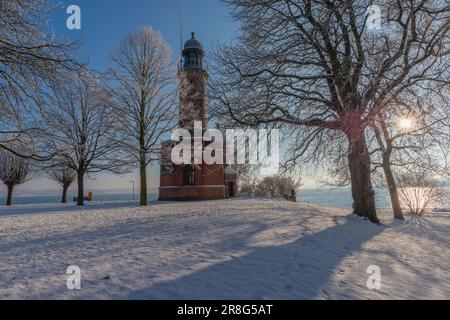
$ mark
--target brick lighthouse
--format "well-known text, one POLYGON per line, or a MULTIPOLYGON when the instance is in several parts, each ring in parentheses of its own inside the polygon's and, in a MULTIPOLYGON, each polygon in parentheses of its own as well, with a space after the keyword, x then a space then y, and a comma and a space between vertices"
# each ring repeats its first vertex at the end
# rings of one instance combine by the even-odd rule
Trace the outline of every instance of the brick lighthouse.
MULTIPOLYGON (((176 143, 168 141, 162 144, 161 153, 161 158, 165 159, 161 165, 159 196, 159 201, 176 201, 225 199, 236 195, 237 174, 233 169, 222 164, 188 164, 174 165, 168 158, 176 143)), ((195 121, 201 122, 204 130, 208 128, 208 117, 206 91, 208 73, 203 63, 205 53, 202 45, 196 38, 193 32, 192 37, 185 44, 182 53, 182 59, 178 73, 180 84, 179 115, 179 124, 180 128, 186 129, 193 133, 195 121)))

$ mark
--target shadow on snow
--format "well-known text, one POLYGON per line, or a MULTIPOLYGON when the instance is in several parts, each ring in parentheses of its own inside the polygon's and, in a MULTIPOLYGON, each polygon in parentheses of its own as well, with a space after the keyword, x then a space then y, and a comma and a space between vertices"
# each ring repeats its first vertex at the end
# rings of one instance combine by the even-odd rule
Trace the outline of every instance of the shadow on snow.
MULTIPOLYGON (((361 221, 354 216, 335 218, 336 225, 323 231, 309 235, 305 235, 296 241, 288 244, 270 247, 259 247, 240 257, 234 257, 229 261, 216 264, 177 279, 156 284, 123 297, 121 299, 314 299, 327 296, 326 286, 342 260, 361 250, 364 243, 383 231, 384 227, 361 221)), ((360 271, 367 280, 366 269, 360 271)), ((365 286, 365 282, 360 285, 365 286)))

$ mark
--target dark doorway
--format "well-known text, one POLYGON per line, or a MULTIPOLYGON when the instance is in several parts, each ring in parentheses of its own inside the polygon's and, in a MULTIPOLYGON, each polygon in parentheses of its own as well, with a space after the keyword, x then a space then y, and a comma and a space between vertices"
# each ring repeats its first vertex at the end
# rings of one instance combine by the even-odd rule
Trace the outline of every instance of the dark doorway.
POLYGON ((193 166, 191 165, 185 165, 183 168, 183 185, 188 186, 194 186, 195 184, 195 171, 193 166))
POLYGON ((228 193, 228 197, 232 198, 235 197, 235 183, 233 182, 228 182, 227 185, 228 190, 227 193, 228 193))

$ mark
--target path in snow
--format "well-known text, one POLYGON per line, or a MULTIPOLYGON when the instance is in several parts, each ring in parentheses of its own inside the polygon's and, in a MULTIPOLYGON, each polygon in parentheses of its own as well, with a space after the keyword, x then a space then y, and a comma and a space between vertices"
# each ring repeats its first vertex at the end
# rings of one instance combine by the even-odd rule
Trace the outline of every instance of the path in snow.
POLYGON ((385 226, 377 226, 349 214, 348 210, 337 209, 278 201, 246 200, 182 203, 160 203, 147 208, 139 208, 133 203, 125 202, 92 204, 79 210, 71 206, 27 206, 11 208, 0 208, 0 299, 203 299, 450 299, 450 214, 437 213, 424 218, 422 225, 415 223, 393 223, 389 213, 382 214, 385 226), (82 290, 72 292, 66 288, 66 268, 70 265, 79 265, 82 271, 82 290), (381 269, 382 290, 374 291, 367 289, 367 267, 377 264, 381 269))

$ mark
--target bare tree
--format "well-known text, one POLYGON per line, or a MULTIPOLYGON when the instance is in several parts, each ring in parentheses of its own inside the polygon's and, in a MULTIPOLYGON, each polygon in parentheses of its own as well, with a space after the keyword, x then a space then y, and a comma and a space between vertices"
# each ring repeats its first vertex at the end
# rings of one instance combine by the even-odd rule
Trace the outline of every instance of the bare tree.
POLYGON ((132 162, 139 165, 140 175, 140 204, 144 206, 148 205, 147 184, 147 166, 152 162, 159 160, 161 138, 174 127, 175 112, 174 105, 176 72, 172 61, 170 48, 161 35, 150 28, 144 28, 138 32, 130 35, 121 43, 119 48, 112 56, 112 63, 110 71, 115 85, 111 91, 115 99, 115 121, 120 137, 120 144, 132 158, 132 162))
POLYGON ((86 174, 93 174, 103 171, 108 171, 119 174, 126 171, 123 160, 123 154, 120 150, 117 140, 117 134, 113 124, 112 110, 108 95, 99 79, 89 72, 85 72, 79 76, 73 76, 72 80, 63 87, 54 87, 55 93, 52 109, 47 113, 45 120, 47 124, 51 129, 51 134, 47 147, 54 150, 55 154, 64 159, 65 166, 77 172, 78 195, 77 200, 78 205, 84 205, 84 179, 86 174))
POLYGON ((277 175, 264 178, 257 183, 256 188, 255 194, 258 196, 268 196, 273 197, 275 196, 289 198, 292 193, 292 189, 296 193, 297 189, 302 185, 301 179, 299 178, 297 179, 292 176, 284 174, 286 175, 277 175))
POLYGON ((56 182, 61 186, 63 190, 62 192, 61 203, 67 203, 67 193, 69 188, 75 180, 77 176, 77 172, 73 169, 63 164, 52 168, 48 170, 48 174, 49 178, 56 182))
POLYGON ((257 178, 255 166, 247 164, 242 165, 235 165, 231 167, 237 172, 238 179, 237 184, 238 190, 238 194, 248 196, 254 196, 258 182, 258 178, 257 178))
POLYGON ((402 206, 410 215, 423 216, 427 210, 433 209, 438 207, 444 203, 445 195, 443 191, 442 186, 436 179, 430 177, 430 173, 424 172, 406 172, 408 173, 403 173, 397 176, 397 180, 399 184, 399 198, 402 206))
POLYGON ((407 169, 411 171, 425 171, 439 175, 448 175, 448 169, 447 160, 449 152, 448 135, 448 97, 441 94, 437 88, 424 96, 401 101, 398 96, 392 103, 396 106, 379 113, 371 125, 373 139, 377 142, 372 144, 371 151, 374 170, 381 168, 383 170, 386 182, 390 195, 394 218, 403 220, 401 204, 395 176, 394 169, 407 169))
POLYGON ((367 128, 375 117, 389 107, 387 101, 406 92, 419 94, 432 89, 438 83, 449 81, 447 63, 450 26, 450 5, 441 1, 388 1, 380 3, 372 1, 286 0, 223 0, 231 7, 234 18, 241 22, 241 35, 235 43, 218 49, 213 97, 218 105, 238 124, 258 126, 262 123, 274 123, 295 129, 299 132, 296 151, 291 154, 294 162, 309 152, 329 160, 346 157, 351 182, 355 213, 378 224, 371 178, 371 161, 367 144, 367 128), (372 4, 378 4, 383 14, 384 29, 377 31, 368 30, 368 7, 372 4))
MULTIPOLYGON (((69 70, 77 69, 79 65, 72 57, 72 51, 76 48, 75 44, 60 39, 53 34, 48 23, 48 17, 58 6, 47 0, 7 0, 0 2, 0 109, 2 115, 0 119, 0 148, 9 149, 10 141, 19 141, 32 140, 36 148, 32 150, 25 150, 29 153, 21 156, 43 160, 48 159, 50 155, 46 151, 39 150, 37 141, 38 131, 43 130, 40 126, 42 108, 46 106, 43 101, 47 93, 49 81, 60 81, 69 70)), ((14 149, 9 151, 17 153, 14 149)))
MULTIPOLYGON (((25 182, 29 174, 30 170, 30 165, 29 160, 19 157, 8 151, 4 149, 0 149, 0 178, 7 187, 7 198, 6 205, 11 206, 13 202, 13 195, 14 187, 21 184, 25 182)), ((18 148, 10 145, 8 145, 8 148, 14 148, 20 152, 22 148, 18 148)))

